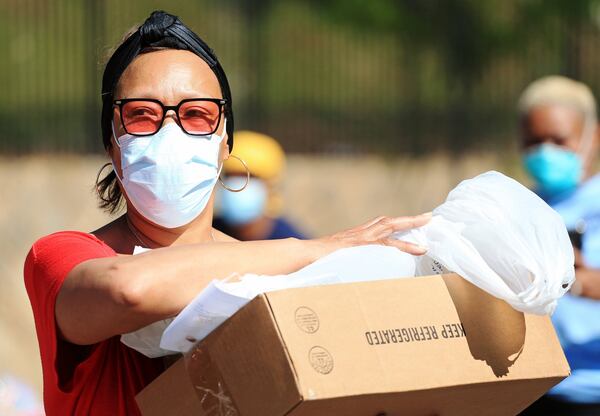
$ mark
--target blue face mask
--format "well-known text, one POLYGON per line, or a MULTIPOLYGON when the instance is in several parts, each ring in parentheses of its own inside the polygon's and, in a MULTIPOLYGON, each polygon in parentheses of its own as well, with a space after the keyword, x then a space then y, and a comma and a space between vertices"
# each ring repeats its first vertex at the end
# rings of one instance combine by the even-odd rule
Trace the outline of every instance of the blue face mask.
POLYGON ((539 193, 549 197, 555 196, 575 189, 581 180, 583 172, 583 164, 581 158, 574 152, 552 144, 541 144, 525 154, 523 162, 526 169, 536 182, 539 193))
MULTIPOLYGON (((244 190, 240 192, 232 192, 220 189, 220 215, 225 222, 231 225, 241 225, 249 223, 258 218, 264 213, 268 196, 268 192, 267 187, 264 182, 256 178, 251 178, 244 190)), ((224 180, 225 185, 232 189, 238 189, 243 187, 246 181, 246 177, 237 177, 233 176, 224 180)))

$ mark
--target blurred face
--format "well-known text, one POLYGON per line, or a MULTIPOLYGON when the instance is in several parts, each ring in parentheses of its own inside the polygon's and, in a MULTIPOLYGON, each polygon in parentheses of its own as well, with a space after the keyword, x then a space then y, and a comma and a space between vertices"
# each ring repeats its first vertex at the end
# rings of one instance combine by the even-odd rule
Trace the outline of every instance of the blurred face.
POLYGON ((224 189, 220 189, 220 217, 230 226, 243 226, 254 223, 264 217, 269 197, 269 188, 267 183, 258 177, 252 176, 248 179, 246 175, 231 174, 224 177, 224 186, 233 189, 244 189, 240 192, 234 192, 224 189))
MULTIPOLYGON (((165 106, 175 106, 185 99, 194 98, 223 98, 217 78, 208 65, 199 57, 190 51, 165 49, 142 54, 135 58, 122 75, 115 91, 115 99, 140 98, 148 98, 160 100, 165 106)), ((120 150, 113 136, 112 139, 113 145, 110 152, 119 176, 122 176, 120 150)), ((113 109, 113 122, 117 138, 126 133, 122 125, 118 108, 113 109)), ((229 154, 226 136, 220 147, 220 161, 226 159, 229 154)), ((166 114, 163 126, 176 122, 177 118, 173 111, 169 110, 166 114)), ((216 133, 222 136, 224 132, 223 116, 216 133)))
POLYGON ((521 143, 524 150, 528 150, 538 145, 546 143, 553 144, 575 152, 580 151, 584 125, 584 120, 580 113, 568 107, 556 105, 544 105, 532 109, 522 122, 521 131, 521 143))
POLYGON ((568 195, 584 180, 591 175, 593 169, 598 139, 598 130, 595 125, 593 131, 586 130, 586 120, 580 113, 570 107, 558 105, 544 105, 533 108, 522 121, 521 128, 521 144, 524 151, 523 159, 524 167, 534 180, 538 194, 545 198, 552 198, 562 195, 568 195))

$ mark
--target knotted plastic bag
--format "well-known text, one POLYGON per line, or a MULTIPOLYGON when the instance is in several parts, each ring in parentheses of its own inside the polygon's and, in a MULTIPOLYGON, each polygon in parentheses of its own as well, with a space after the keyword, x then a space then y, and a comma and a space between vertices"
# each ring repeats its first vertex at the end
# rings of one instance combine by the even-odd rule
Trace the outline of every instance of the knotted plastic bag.
POLYGON ((448 196, 445 202, 433 211, 433 218, 427 225, 403 234, 397 234, 397 238, 412 241, 428 247, 428 253, 417 260, 416 275, 428 275, 437 273, 454 272, 489 293, 505 301, 519 311, 538 314, 549 314, 553 312, 557 301, 570 287, 575 277, 573 251, 566 228, 560 216, 535 194, 516 181, 497 172, 491 171, 460 183, 448 196))

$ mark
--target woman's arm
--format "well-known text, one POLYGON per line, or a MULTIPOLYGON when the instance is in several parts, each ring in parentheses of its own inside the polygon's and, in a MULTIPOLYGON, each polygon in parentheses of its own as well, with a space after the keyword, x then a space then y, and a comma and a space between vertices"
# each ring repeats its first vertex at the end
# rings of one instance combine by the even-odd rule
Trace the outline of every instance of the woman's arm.
POLYGON ((323 239, 313 240, 286 239, 282 240, 243 242, 221 242, 168 247, 154 250, 135 256, 122 256, 89 260, 78 265, 69 273, 58 294, 55 310, 57 323, 62 335, 66 340, 78 344, 93 344, 115 335, 133 331, 152 322, 175 315, 182 309, 213 279, 228 277, 233 273, 286 274, 297 270, 325 255, 340 248, 368 244, 380 244, 391 245, 410 253, 419 255, 425 252, 424 248, 389 238, 391 233, 420 226, 429 221, 430 214, 414 217, 378 218, 366 224, 323 239))

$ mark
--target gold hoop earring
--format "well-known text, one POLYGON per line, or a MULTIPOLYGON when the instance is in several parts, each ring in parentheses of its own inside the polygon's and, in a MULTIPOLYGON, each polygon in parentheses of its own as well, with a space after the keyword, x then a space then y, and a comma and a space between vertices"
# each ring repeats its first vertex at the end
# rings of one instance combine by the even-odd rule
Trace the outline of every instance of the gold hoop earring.
POLYGON ((242 159, 236 156, 232 155, 229 156, 232 157, 240 161, 240 162, 244 167, 246 171, 246 181, 244 185, 241 188, 237 189, 232 189, 225 185, 220 176, 219 177, 218 179, 222 187, 228 191, 233 192, 240 192, 244 190, 248 185, 250 180, 250 171, 245 161, 242 159))

